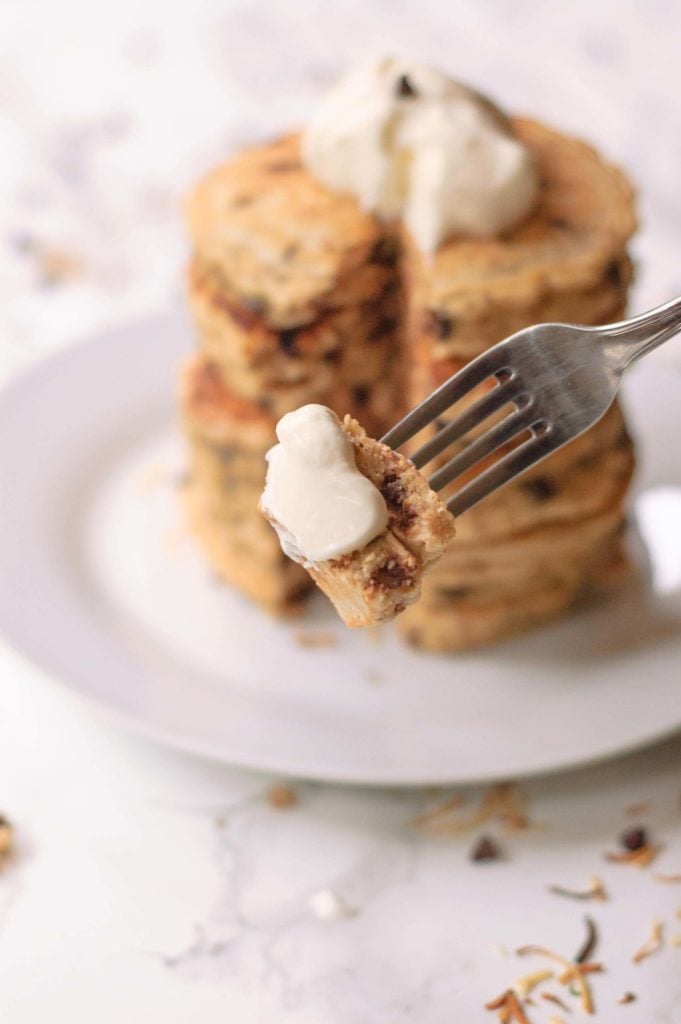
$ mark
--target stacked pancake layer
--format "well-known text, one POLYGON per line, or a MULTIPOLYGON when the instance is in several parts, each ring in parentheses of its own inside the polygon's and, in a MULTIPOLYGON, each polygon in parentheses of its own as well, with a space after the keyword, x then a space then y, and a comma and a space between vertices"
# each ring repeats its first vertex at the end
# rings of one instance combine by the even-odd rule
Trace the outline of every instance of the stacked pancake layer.
MULTIPOLYGON (((264 453, 274 441, 275 419, 302 404, 315 401, 356 417, 371 436, 378 437, 412 405, 481 351, 521 327, 545 321, 596 323, 617 319, 624 311, 632 269, 625 246, 635 226, 632 193, 626 179, 587 146, 532 122, 517 120, 513 127, 534 153, 542 179, 541 203, 522 226, 494 240, 452 240, 429 259, 422 256, 403 232, 382 225, 349 197, 329 192, 301 166, 296 136, 246 151, 201 182, 187 206, 194 251, 189 277, 189 296, 198 331, 200 354, 186 372, 183 407, 193 454, 187 500, 194 528, 217 572, 278 613, 298 606, 307 584, 307 574, 281 556, 274 533, 255 508, 265 475, 264 453)), ((400 627, 410 642, 430 649, 453 650, 495 639, 564 610, 589 583, 603 579, 621 564, 623 503, 633 467, 633 451, 620 410, 616 407, 590 432, 463 516, 457 525, 457 537, 424 584, 422 600, 400 616, 400 627)))
POLYGON ((295 611, 311 585, 308 574, 282 555, 275 533, 256 511, 265 480, 265 454, 275 441, 275 423, 282 415, 307 403, 318 403, 358 417, 374 437, 383 434, 406 401, 402 339, 404 318, 402 292, 395 270, 397 247, 373 218, 360 212, 353 201, 332 196, 301 170, 297 139, 291 137, 267 146, 250 149, 203 181, 189 200, 188 213, 195 251, 189 270, 189 300, 197 328, 200 352, 185 370, 182 404, 191 460, 186 499, 191 525, 216 573, 277 614, 295 611))

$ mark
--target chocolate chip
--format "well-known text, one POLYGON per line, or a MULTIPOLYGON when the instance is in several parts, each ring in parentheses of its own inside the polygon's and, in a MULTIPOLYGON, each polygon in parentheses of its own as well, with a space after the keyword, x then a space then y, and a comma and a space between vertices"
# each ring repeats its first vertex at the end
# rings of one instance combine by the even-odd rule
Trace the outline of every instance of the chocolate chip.
POLYGON ((288 173, 300 169, 301 165, 299 161, 285 160, 280 160, 266 166, 268 170, 273 173, 288 173))
POLYGON ((255 197, 251 195, 241 195, 233 198, 231 203, 232 207, 237 208, 242 208, 250 205, 253 201, 255 197))
POLYGON ((437 592, 439 596, 448 600, 461 600, 466 598, 472 592, 472 588, 467 586, 457 586, 453 587, 439 587, 437 592))
POLYGON ((539 477, 521 482, 521 487, 535 500, 539 502, 544 502, 549 500, 557 494, 558 489, 557 485, 551 478, 544 476, 539 477))
POLYGON ((364 406, 368 403, 371 393, 371 389, 369 385, 357 385, 352 390, 352 395, 354 404, 360 407, 364 406))
POLYGON ((482 836, 477 842, 473 848, 470 855, 471 860, 475 862, 487 862, 500 859, 503 854, 498 844, 490 837, 486 836, 482 836))
POLYGON ((247 296, 236 303, 221 292, 217 292, 211 299, 217 307, 227 313, 240 326, 248 330, 255 326, 261 319, 267 307, 265 301, 257 296, 247 296))
POLYGON ((296 355, 295 349, 298 330, 294 328, 290 329, 286 329, 279 332, 278 341, 280 349, 287 355, 293 357, 296 355))
MULTIPOLYGON (((303 603, 309 594, 312 586, 308 583, 304 583, 291 588, 287 591, 285 600, 288 606, 294 606, 303 603)), ((285 561, 289 564, 288 559, 285 557, 285 561)))
POLYGON ((267 307, 266 301, 261 296, 247 296, 242 300, 243 304, 247 309, 256 314, 261 315, 264 313, 267 307))
POLYGON ((380 490, 389 508, 397 509, 401 508, 404 496, 403 488, 397 474, 392 473, 385 476, 380 490))
POLYGON ((426 320, 425 329, 428 333, 433 334, 438 338, 445 341, 453 335, 455 326, 453 318, 449 315, 433 310, 428 310, 426 314, 426 320))
POLYGON ((631 439, 626 429, 623 429, 618 436, 614 445, 615 450, 620 451, 627 451, 632 445, 631 439))
POLYGON ((396 474, 387 474, 384 478, 380 490, 393 517, 393 524, 405 530, 416 517, 418 513, 405 502, 405 495, 403 486, 396 474))
POLYGON ((581 470, 588 470, 593 468, 599 461, 599 455, 587 454, 580 458, 577 463, 577 468, 581 470))
POLYGON ((397 81, 395 91, 397 96, 401 98, 414 98, 418 96, 418 92, 409 78, 406 74, 402 74, 397 81))
POLYGON ((622 285, 623 281, 622 266, 617 260, 612 260, 607 266, 604 272, 604 279, 609 283, 617 287, 622 285))
POLYGON ((215 445, 214 450, 217 457, 222 464, 227 465, 233 461, 237 454, 237 448, 232 445, 215 445))
POLYGON ((373 247, 369 259, 369 264, 387 267, 393 267, 396 262, 398 254, 398 243, 395 238, 385 237, 378 240, 373 247))
POLYGON ((384 565, 378 567, 371 576, 371 582, 378 586, 388 590, 397 589, 405 584, 409 579, 409 574, 404 566, 396 561, 392 560, 384 565))
POLYGON ((648 845, 648 840, 646 830, 642 827, 637 827, 628 830, 620 836, 620 843, 627 851, 636 851, 648 845))
POLYGON ((394 333, 398 325, 398 318, 391 316, 384 316, 379 321, 374 329, 370 333, 368 337, 369 342, 377 341, 386 336, 394 333))

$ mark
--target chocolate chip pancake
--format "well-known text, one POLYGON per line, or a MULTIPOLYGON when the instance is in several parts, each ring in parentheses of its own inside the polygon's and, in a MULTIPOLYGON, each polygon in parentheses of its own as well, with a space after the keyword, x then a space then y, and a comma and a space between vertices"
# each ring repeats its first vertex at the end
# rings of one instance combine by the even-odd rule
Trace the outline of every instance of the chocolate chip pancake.
MULTIPOLYGON (((383 223, 351 196, 321 185, 303 165, 298 134, 246 149, 207 176, 191 194, 186 207, 194 251, 189 276, 189 295, 202 356, 188 371, 193 397, 183 399, 192 463, 188 505, 208 558, 219 573, 276 613, 298 604, 308 578, 301 569, 281 560, 274 535, 257 515, 257 492, 264 478, 264 453, 275 441, 274 426, 279 416, 309 402, 355 417, 377 438, 408 409, 479 353, 520 328, 539 322, 603 323, 623 317, 633 268, 625 246, 636 225, 632 189, 625 176, 584 143, 526 118, 509 120, 507 129, 530 150, 541 182, 538 200, 522 222, 494 237, 449 237, 433 254, 423 254, 400 222, 383 223)), ((621 529, 627 490, 633 469, 633 451, 620 407, 615 406, 592 430, 464 515, 457 525, 457 538, 426 580, 421 601, 402 616, 410 643, 438 650, 456 650, 525 628, 570 606, 583 589, 621 559, 621 529)))

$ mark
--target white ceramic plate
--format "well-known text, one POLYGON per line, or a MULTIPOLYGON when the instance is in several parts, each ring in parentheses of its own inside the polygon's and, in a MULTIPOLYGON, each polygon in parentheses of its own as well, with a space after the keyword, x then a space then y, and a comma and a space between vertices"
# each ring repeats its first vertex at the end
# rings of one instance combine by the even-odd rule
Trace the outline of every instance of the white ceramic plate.
POLYGON ((636 514, 652 566, 650 579, 554 625, 488 650, 451 658, 418 654, 403 647, 387 627, 379 636, 345 630, 320 597, 304 624, 278 624, 212 578, 182 526, 176 487, 184 457, 173 410, 174 373, 183 353, 191 347, 191 335, 180 313, 159 316, 108 332, 62 352, 12 383, 0 399, 0 627, 11 644, 45 671, 131 727, 179 748, 236 764, 328 780, 397 784, 477 781, 563 768, 645 744, 681 727, 681 393, 679 377, 650 363, 633 372, 628 397, 642 462, 636 514), (311 649, 300 644, 300 630, 333 632, 335 645, 311 649))

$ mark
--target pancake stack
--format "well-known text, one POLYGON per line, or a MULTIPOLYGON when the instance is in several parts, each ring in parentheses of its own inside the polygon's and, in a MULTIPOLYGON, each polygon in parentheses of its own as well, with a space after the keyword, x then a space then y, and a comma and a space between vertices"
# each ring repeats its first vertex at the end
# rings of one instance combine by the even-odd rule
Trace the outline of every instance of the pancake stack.
MULTIPOLYGON (((523 224, 497 239, 448 241, 432 258, 420 253, 400 226, 386 226, 360 209, 354 198, 333 192, 316 182, 301 165, 297 136, 247 150, 203 180, 189 200, 188 216, 194 251, 189 277, 189 296, 197 327, 200 353, 184 373, 183 410, 192 453, 186 501, 193 527, 215 571, 276 613, 298 609, 309 585, 306 572, 282 557, 275 534, 256 510, 265 475, 264 453, 274 441, 274 425, 281 414, 313 401, 356 418, 372 437, 380 437, 405 411, 486 348, 526 325, 550 321, 597 324, 622 317, 633 270, 625 246, 635 226, 632 191, 625 177, 584 144, 530 121, 517 119, 512 128, 535 155, 542 185, 539 206, 523 224)), ((455 540, 424 583, 422 599, 399 616, 399 628, 411 644, 433 650, 455 650, 494 640, 554 615, 571 605, 586 586, 610 578, 622 564, 623 505, 633 468, 633 450, 620 409, 616 405, 592 430, 460 518, 455 540)))
MULTIPOLYGON (((493 240, 448 242, 428 261, 406 240, 404 261, 409 282, 409 339, 412 355, 410 404, 416 404, 485 349, 523 327, 544 322, 599 324, 623 318, 633 269, 625 245, 635 227, 632 187, 618 170, 605 164, 592 148, 528 120, 514 120, 514 133, 533 151, 542 186, 540 204, 532 217, 506 236, 493 240)), ((457 523, 457 538, 424 583, 422 599, 399 620, 399 626, 413 644, 433 650, 454 650, 495 640, 564 611, 591 583, 602 583, 623 566, 623 506, 633 470, 633 448, 618 404, 593 429, 463 515, 457 523)), ((461 412, 458 404, 448 415, 461 412)))
POLYGON ((275 442, 275 424, 283 414, 311 402, 357 417, 374 437, 384 433, 405 403, 405 362, 402 349, 404 314, 401 288, 396 273, 397 245, 373 218, 361 212, 353 200, 331 194, 302 170, 296 137, 291 137, 247 150, 203 181, 188 201, 188 218, 194 249, 188 280, 189 301, 197 327, 199 354, 185 370, 182 391, 183 418, 190 445, 190 470, 186 487, 186 502, 191 526, 217 574, 275 613, 295 612, 311 584, 306 572, 284 557, 274 532, 258 513, 257 503, 265 481, 265 453, 275 442))

